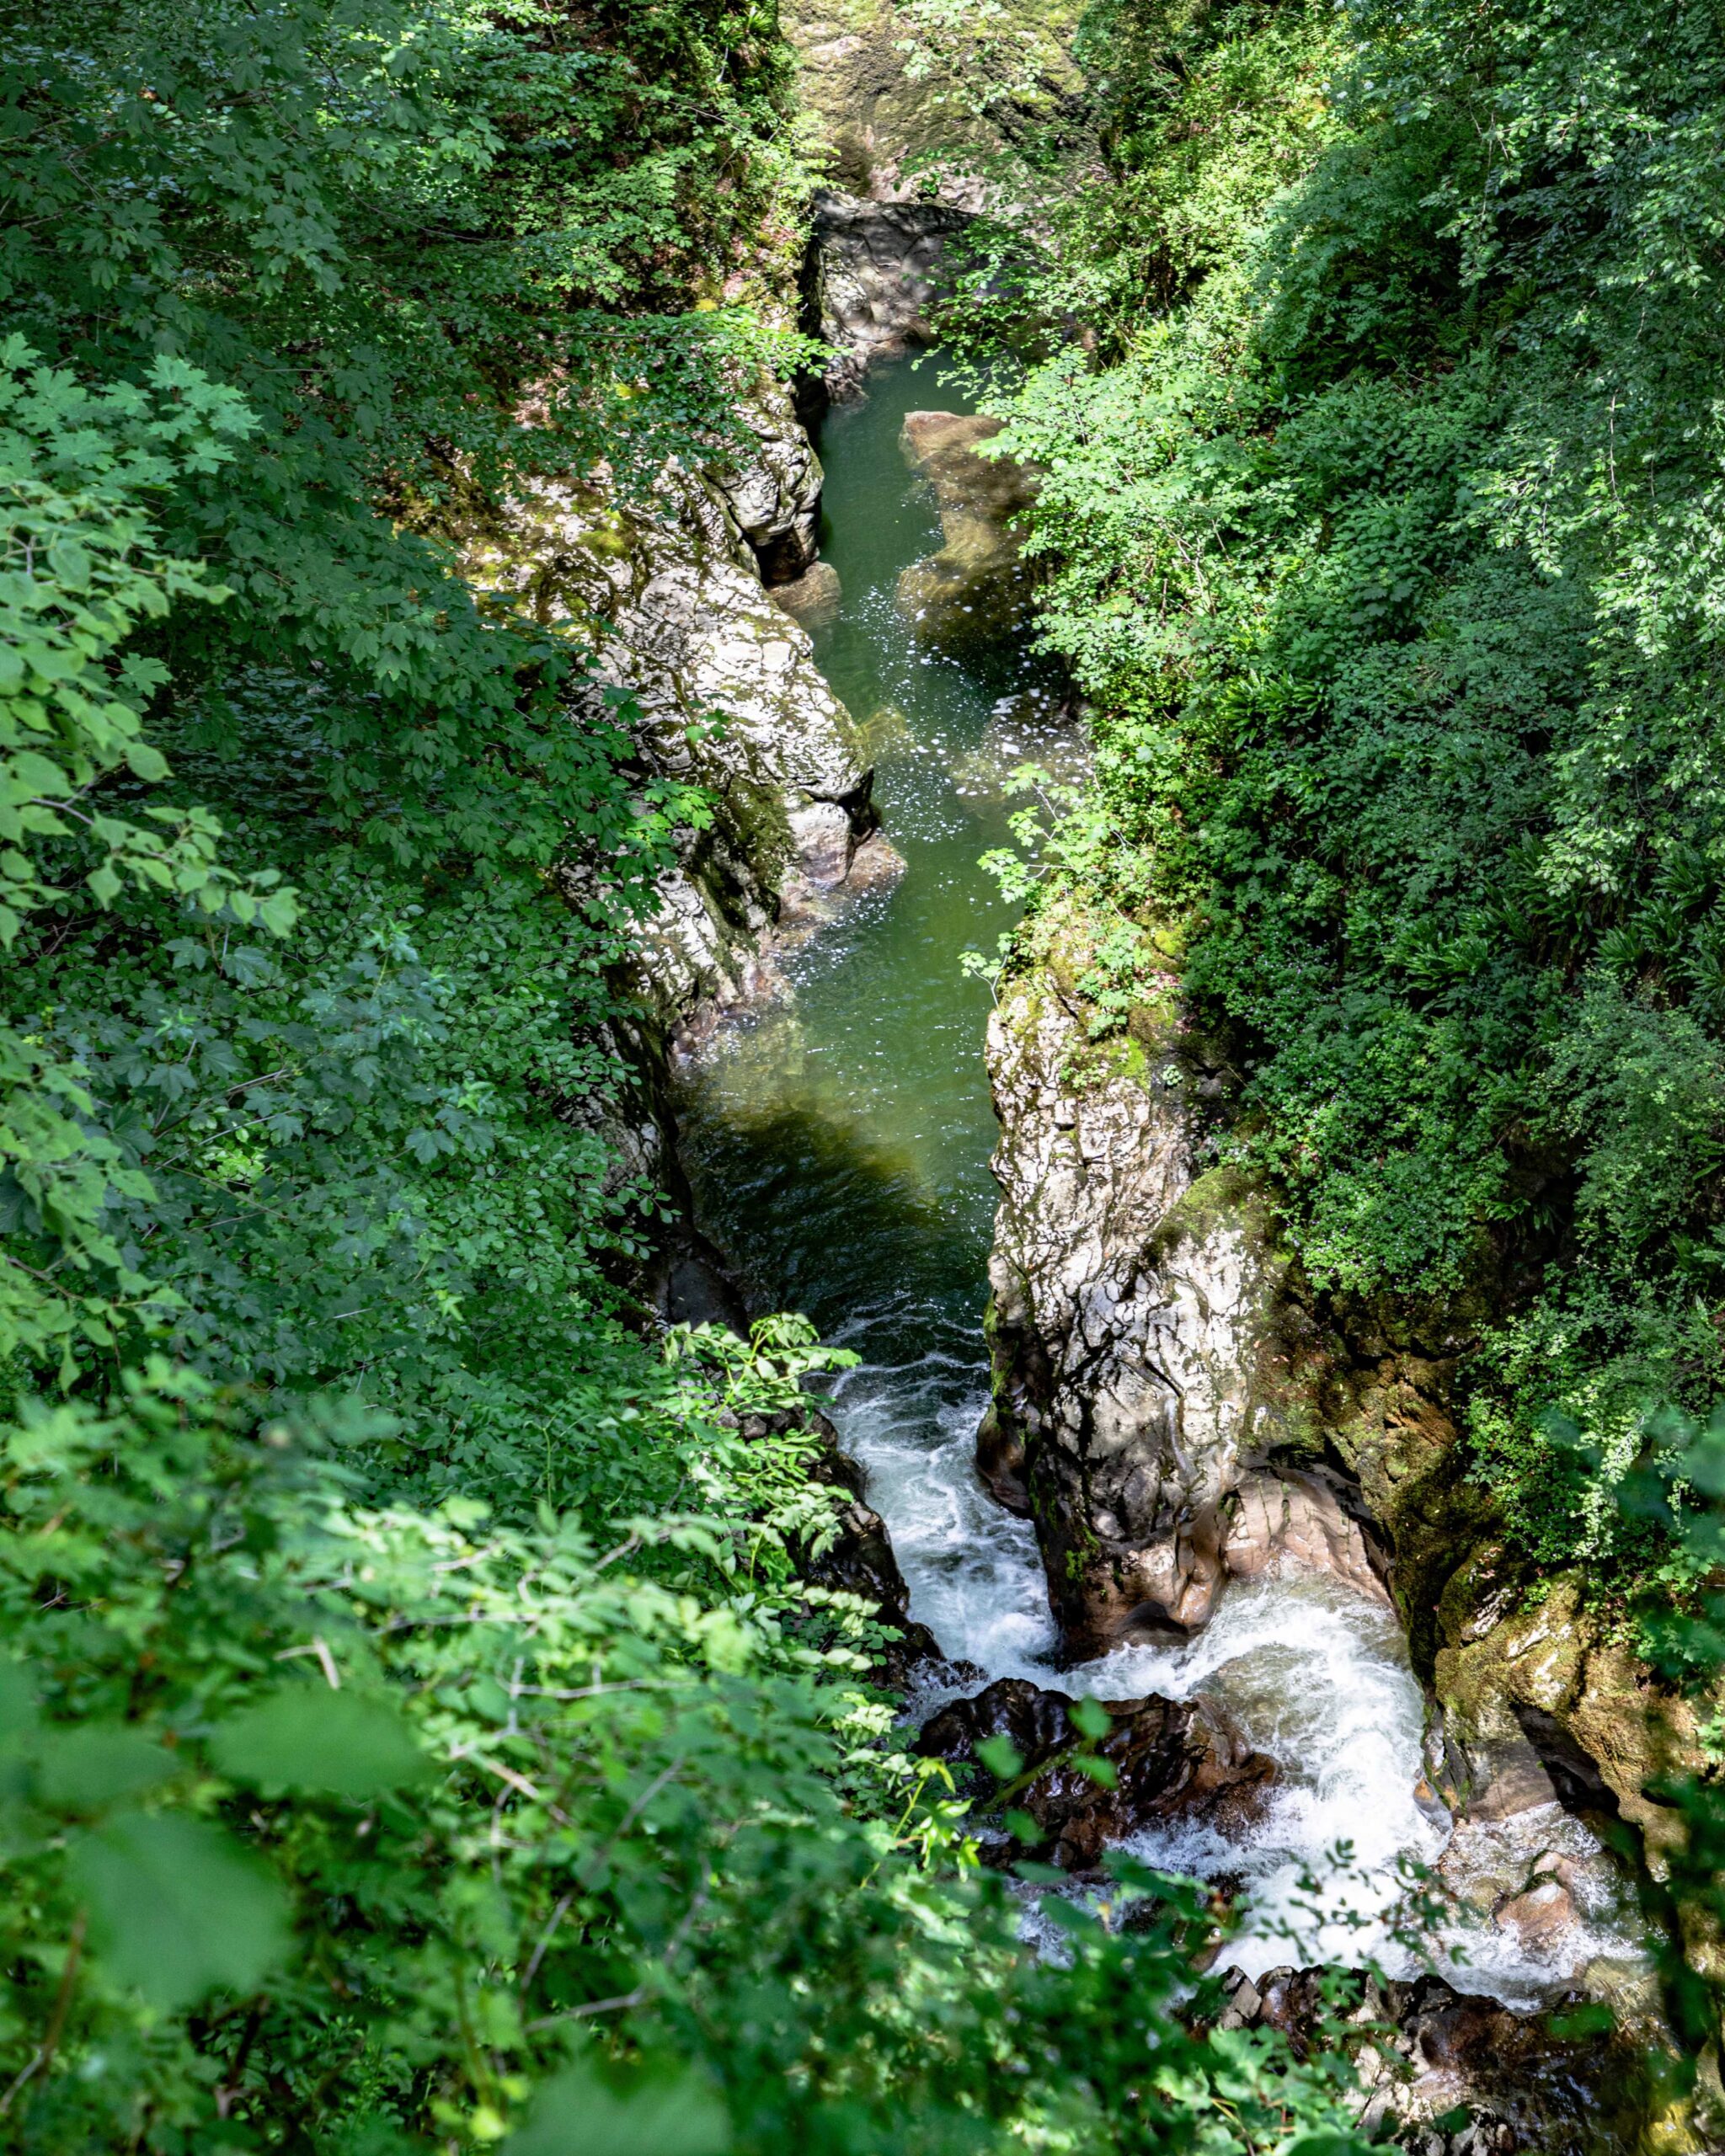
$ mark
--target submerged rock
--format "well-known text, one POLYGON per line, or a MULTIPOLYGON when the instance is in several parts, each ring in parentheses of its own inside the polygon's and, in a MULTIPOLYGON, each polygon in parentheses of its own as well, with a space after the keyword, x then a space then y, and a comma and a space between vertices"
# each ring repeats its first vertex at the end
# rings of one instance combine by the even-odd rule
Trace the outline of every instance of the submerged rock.
POLYGON ((931 488, 941 517, 943 544, 939 552, 907 567, 897 579, 897 606, 919 639, 949 650, 999 641, 1020 629, 1028 619, 1034 587, 1013 520, 1035 499, 1035 475, 1012 459, 984 457, 978 449, 1002 431, 1002 422, 991 417, 924 410, 906 415, 900 444, 909 464, 931 488))
POLYGON ((1252 1747, 1225 1710, 1206 1698, 1176 1702, 1156 1697, 1103 1702, 1111 1726, 1099 1740, 1086 1737, 1070 1718, 1074 1702, 1068 1695, 1018 1679, 1001 1679, 971 1699, 956 1700, 932 1718, 918 1736, 917 1748, 923 1755, 959 1761, 975 1759, 979 1744, 995 1736, 1006 1736, 1024 1762, 1023 1773, 1007 1792, 1011 1806, 1035 1822, 1039 1838, 1028 1842, 1015 1837, 986 1845, 994 1861, 1033 1854, 1080 1875, 1095 1872, 1103 1851, 1146 1828, 1175 1819, 1206 1822, 1225 1833, 1242 1833, 1258 1820, 1276 1777, 1274 1763, 1252 1747), (1092 1759, 1105 1762, 1114 1775, 1111 1786, 1079 1763, 1092 1759))
POLYGON ((837 571, 829 563, 814 561, 793 580, 770 587, 772 601, 809 632, 829 626, 837 616, 842 595, 837 571))

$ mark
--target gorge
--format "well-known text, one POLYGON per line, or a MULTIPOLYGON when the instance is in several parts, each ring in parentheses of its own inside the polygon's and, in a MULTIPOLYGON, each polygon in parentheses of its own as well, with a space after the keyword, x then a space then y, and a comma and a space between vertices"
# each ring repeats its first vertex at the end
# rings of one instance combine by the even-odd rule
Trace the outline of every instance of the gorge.
POLYGON ((1704 2156, 1725 2139, 1725 792, 1720 781, 1725 51, 1713 0, 580 0, 19 1, 0 58, 0 2142, 47 2156, 1704 2156))

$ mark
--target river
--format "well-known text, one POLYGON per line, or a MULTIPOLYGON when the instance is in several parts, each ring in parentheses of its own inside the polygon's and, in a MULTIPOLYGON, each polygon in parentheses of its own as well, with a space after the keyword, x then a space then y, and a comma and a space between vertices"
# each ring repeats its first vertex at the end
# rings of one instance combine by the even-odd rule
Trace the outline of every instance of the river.
MULTIPOLYGON (((1417 1802, 1423 1702, 1395 1620, 1354 1593, 1314 1576, 1234 1588, 1203 1636, 1183 1647, 1124 1649, 1087 1668, 1060 1671, 1033 1529, 994 1504, 974 1471, 974 1438, 988 1388, 980 1321, 996 1193, 987 1162, 996 1134, 980 1050, 990 991, 960 969, 965 949, 990 951, 1012 918, 978 857, 1007 841, 1004 775, 1018 764, 1072 756, 1048 675, 1022 643, 959 662, 921 651, 894 602, 897 572, 939 544, 938 523, 897 446, 907 410, 962 408, 928 361, 877 369, 864 398, 829 414, 820 445, 826 474, 823 552, 843 583, 839 618, 816 636, 816 658, 870 740, 884 826, 907 862, 902 878, 855 899, 839 921, 788 960, 786 997, 729 1027, 683 1079, 678 1111, 698 1221, 738 1272, 754 1308, 798 1310, 862 1360, 836 1384, 836 1417, 846 1448, 863 1464, 922 1620, 951 1656, 1077 1693, 1221 1696, 1282 1773, 1268 1817, 1245 1843, 1227 1844, 1209 1830, 1140 1837, 1133 1849, 1165 1868, 1241 1882, 1248 1912, 1228 1957, 1251 1974, 1288 1962, 1375 1956, 1391 1973, 1412 1972, 1418 1957, 1392 1935, 1402 1866, 1437 1863, 1449 1832, 1417 1802)), ((1526 2006, 1546 1998, 1594 1954, 1623 1954, 1621 1926, 1606 1894, 1595 1890, 1586 1922, 1554 1963, 1490 1924, 1443 1923, 1424 1942, 1457 1985, 1526 2006)), ((1553 1811, 1511 1830, 1527 1849, 1475 1838, 1471 1863, 1530 1864, 1541 1853, 1573 1854, 1596 1871, 1585 1828, 1553 1811)))

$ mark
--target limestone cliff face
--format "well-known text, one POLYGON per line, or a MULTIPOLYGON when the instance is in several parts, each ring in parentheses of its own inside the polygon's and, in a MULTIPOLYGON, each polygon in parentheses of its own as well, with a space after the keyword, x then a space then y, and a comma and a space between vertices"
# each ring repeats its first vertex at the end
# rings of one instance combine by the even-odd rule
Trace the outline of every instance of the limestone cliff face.
POLYGON ((817 141, 837 185, 857 195, 883 201, 915 197, 931 183, 927 161, 938 159, 940 199, 971 210, 980 205, 986 162, 1017 137, 1028 120, 1044 121, 1082 98, 1081 79, 1071 56, 1071 37, 1083 9, 1071 0, 1013 0, 932 32, 890 0, 788 0, 781 17, 798 53, 801 97, 818 130, 817 141))
POLYGON ((1252 1576, 1285 1559, 1327 1563, 1371 1593, 1381 1593, 1360 1531, 1317 1477, 1280 1483, 1262 1473, 1271 1449, 1298 1441, 1309 1406, 1301 1314, 1281 1292, 1287 1267, 1262 1204, 1235 1174, 1203 1165, 1210 1104, 1222 1086, 1199 1044, 1171 1017, 1145 1038, 1098 1053, 1055 976, 1043 971, 1013 986, 991 1023, 987 1056, 1002 1135, 993 1165, 1002 1191, 990 1271, 994 1402, 980 1441, 980 1462, 999 1496, 1034 1518, 1065 1647, 1076 1657, 1096 1653, 1135 1635, 1196 1630, 1207 1622, 1230 1571, 1252 1576))
POLYGON ((686 1025, 762 987, 776 938, 804 931, 829 894, 892 870, 895 858, 874 834, 870 779, 848 715, 815 664, 808 633, 773 601, 762 575, 797 576, 813 558, 820 487, 820 465, 782 392, 763 391, 742 408, 756 447, 712 474, 667 467, 649 504, 621 506, 596 479, 573 479, 524 486, 496 522, 463 535, 463 567, 477 586, 508 594, 542 624, 576 635, 594 655, 594 694, 623 691, 644 775, 700 786, 711 803, 711 820, 677 832, 677 866, 661 879, 657 910, 641 934, 640 987, 667 1026, 686 1025))

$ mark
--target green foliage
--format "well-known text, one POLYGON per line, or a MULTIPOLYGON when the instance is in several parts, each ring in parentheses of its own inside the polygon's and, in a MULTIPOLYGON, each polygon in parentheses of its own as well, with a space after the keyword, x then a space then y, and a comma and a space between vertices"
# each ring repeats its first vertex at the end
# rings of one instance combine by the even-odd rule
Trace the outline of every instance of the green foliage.
POLYGON ((1423 0, 1410 9, 1213 9, 1188 24, 1149 6, 1093 16, 1108 53, 1102 150, 1124 200, 1155 195, 1156 247, 1135 253, 1058 217, 1004 304, 1023 350, 1049 353, 1021 383, 1002 446, 1044 467, 1033 545, 1049 571, 1044 627, 1095 702, 1099 764, 1094 794, 1041 850, 1036 904, 1066 890, 1128 924, 1174 924, 1192 1006, 1232 1038, 1249 1083, 1231 1150, 1278 1180, 1306 1268, 1322 1285, 1446 1296, 1466 1326, 1475 1299, 1503 1313, 1473 1363, 1475 1434, 1518 1536, 1544 1559, 1578 1550, 1647 1566, 1658 1542, 1622 1529, 1611 1494, 1660 1398, 1703 1408, 1720 1388, 1725 1065, 1717 973, 1722 848, 1717 729, 1720 168, 1708 145, 1725 119, 1725 81, 1714 10, 1509 0, 1481 12, 1423 0), (1062 319, 1118 277, 1130 302, 1101 309, 1095 356, 1058 344, 1062 319), (1554 1406, 1588 1433, 1583 1454, 1549 1442, 1554 1406))
POLYGON ((80 1, 9 10, 0 71, 1 280, 15 334, 0 352, 0 2066, 5 2136, 41 2153, 607 2148, 617 2156, 1277 2148, 1346 2116, 1348 2064, 1204 2027, 1203 1897, 1127 1865, 1102 1907, 1049 1903, 1066 1951, 1039 1958, 1007 1884, 980 1876, 946 1769, 903 1753, 892 1706, 863 1681, 885 1641, 868 1607, 798 1577, 837 1533, 807 1388, 841 1363, 793 1316, 729 1334, 662 1331, 637 1299, 660 1196, 622 1165, 616 1134, 648 1115, 617 1043, 637 1018, 616 985, 679 827, 710 810, 640 767, 626 702, 596 691, 573 643, 474 598, 439 533, 526 476, 586 470, 601 448, 624 488, 675 456, 723 456, 734 377, 798 347, 720 300, 782 269, 786 51, 769 13, 691 0, 599 7, 295 0, 280 8, 80 1))

